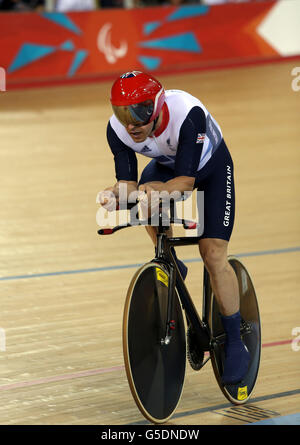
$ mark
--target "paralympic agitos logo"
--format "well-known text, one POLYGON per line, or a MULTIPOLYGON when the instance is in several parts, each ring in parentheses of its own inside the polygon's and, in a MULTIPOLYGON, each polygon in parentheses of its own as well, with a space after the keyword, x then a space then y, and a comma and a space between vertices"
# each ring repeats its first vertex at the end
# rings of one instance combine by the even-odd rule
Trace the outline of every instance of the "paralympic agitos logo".
POLYGON ((113 45, 111 39, 111 33, 112 23, 107 23, 103 25, 98 34, 97 41, 97 46, 99 51, 103 53, 108 63, 112 64, 116 63, 119 58, 124 58, 128 51, 128 45, 126 41, 122 40, 118 48, 113 45))

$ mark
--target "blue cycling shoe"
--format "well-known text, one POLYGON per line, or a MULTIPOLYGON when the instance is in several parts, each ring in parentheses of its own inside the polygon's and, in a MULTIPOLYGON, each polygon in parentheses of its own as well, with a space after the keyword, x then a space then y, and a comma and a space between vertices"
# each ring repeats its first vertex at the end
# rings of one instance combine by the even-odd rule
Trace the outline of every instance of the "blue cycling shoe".
POLYGON ((240 330, 240 324, 241 318, 239 310, 237 313, 230 316, 221 316, 222 323, 227 337, 225 344, 225 356, 224 371, 222 377, 222 383, 226 385, 231 384, 236 384, 242 381, 246 374, 247 373, 250 361, 250 354, 247 348, 241 339, 240 330))

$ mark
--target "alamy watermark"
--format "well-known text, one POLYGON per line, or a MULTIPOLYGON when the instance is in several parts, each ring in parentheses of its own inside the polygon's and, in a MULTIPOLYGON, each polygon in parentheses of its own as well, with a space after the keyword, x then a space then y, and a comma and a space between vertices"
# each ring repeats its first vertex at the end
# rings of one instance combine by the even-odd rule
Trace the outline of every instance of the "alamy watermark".
POLYGON ((300 91, 300 67, 294 67, 291 72, 291 75, 294 77, 291 83, 292 90, 296 92, 300 91))
POLYGON ((294 327, 292 330, 292 336, 295 336, 295 338, 293 338, 291 344, 292 350, 296 352, 300 351, 300 327, 294 327))
POLYGON ((104 227, 126 226, 127 224, 136 225, 141 225, 141 221, 148 219, 148 225, 155 226, 159 226, 160 222, 159 213, 161 207, 161 223, 166 226, 170 224, 170 205, 173 200, 176 214, 177 224, 180 225, 180 221, 189 227, 189 235, 192 230, 196 230, 196 235, 201 236, 204 230, 204 222, 203 218, 204 212, 204 191, 198 191, 194 192, 188 191, 181 193, 176 191, 169 193, 166 191, 151 191, 149 200, 147 195, 144 191, 136 190, 128 194, 127 183, 119 183, 119 195, 117 199, 113 192, 109 190, 103 191, 98 193, 96 200, 97 204, 102 204, 99 208, 96 214, 96 220, 98 225, 103 228, 104 227), (194 226, 190 225, 190 221, 194 223, 194 226), (128 212, 128 205, 131 207, 128 212))
POLYGON ((0 93, 2 90, 2 92, 6 91, 6 72, 4 68, 2 67, 0 67, 0 93))

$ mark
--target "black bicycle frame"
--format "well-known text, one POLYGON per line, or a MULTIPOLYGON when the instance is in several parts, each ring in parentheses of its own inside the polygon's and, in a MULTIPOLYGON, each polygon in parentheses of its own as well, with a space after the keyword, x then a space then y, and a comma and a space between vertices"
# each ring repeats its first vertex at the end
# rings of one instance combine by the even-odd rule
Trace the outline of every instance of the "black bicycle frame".
POLYGON ((200 318, 187 288, 182 278, 173 255, 170 249, 172 247, 198 244, 199 240, 199 237, 172 237, 168 238, 164 232, 164 228, 160 227, 157 236, 156 258, 155 259, 166 263, 170 268, 169 288, 168 299, 168 319, 166 332, 165 343, 168 343, 171 337, 172 327, 172 311, 175 289, 175 283, 183 309, 184 309, 188 319, 193 328, 198 340, 199 344, 204 351, 210 351, 210 337, 207 325, 206 289, 209 281, 206 269, 204 269, 203 305, 203 322, 200 318))

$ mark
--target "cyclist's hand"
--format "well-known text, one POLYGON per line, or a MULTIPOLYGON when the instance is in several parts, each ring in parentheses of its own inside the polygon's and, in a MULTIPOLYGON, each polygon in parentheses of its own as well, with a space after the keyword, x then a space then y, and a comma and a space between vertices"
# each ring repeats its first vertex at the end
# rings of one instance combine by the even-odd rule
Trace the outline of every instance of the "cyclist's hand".
POLYGON ((159 203, 159 193, 150 185, 146 184, 142 184, 139 188, 139 194, 138 196, 141 207, 142 213, 144 218, 149 217, 154 213, 157 212, 158 207, 159 203))
POLYGON ((99 193, 97 197, 96 202, 100 203, 106 210, 111 211, 115 211, 118 206, 118 201, 113 191, 115 187, 110 187, 105 190, 99 193))
POLYGON ((146 199, 150 200, 151 198, 151 192, 155 190, 154 189, 151 185, 147 184, 141 184, 138 189, 140 193, 139 195, 139 199, 146 200, 146 199))

